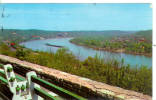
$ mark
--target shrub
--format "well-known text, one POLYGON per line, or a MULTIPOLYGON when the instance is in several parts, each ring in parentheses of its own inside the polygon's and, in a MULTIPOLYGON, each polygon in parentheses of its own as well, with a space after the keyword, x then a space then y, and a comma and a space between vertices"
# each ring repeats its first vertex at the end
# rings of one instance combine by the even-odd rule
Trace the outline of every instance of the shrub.
POLYGON ((15 80, 14 76, 13 78, 12 76, 9 81, 12 82, 16 81, 15 80))
POLYGON ((16 91, 20 91, 20 89, 19 85, 17 85, 16 90, 16 91))
POLYGON ((23 91, 26 89, 25 85, 22 85, 21 88, 22 92, 23 91))
POLYGON ((7 72, 12 72, 13 70, 13 68, 9 67, 7 68, 7 72))

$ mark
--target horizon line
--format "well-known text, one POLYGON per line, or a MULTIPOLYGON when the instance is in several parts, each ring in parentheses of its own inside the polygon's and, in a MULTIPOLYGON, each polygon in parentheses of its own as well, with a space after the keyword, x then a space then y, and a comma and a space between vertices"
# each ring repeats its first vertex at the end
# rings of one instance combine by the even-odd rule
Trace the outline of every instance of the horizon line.
MULTIPOLYGON (((12 28, 12 29, 10 27, 10 30, 36 30, 47 31, 60 31, 58 32, 64 31, 62 32, 71 31, 141 31, 152 30, 154 29, 149 29, 135 30, 119 30, 115 29, 109 30, 53 30, 39 29, 30 29, 32 28, 28 29, 16 29, 12 28)), ((7 29, 2 29, 5 30, 9 30, 9 28, 5 28, 7 29)))

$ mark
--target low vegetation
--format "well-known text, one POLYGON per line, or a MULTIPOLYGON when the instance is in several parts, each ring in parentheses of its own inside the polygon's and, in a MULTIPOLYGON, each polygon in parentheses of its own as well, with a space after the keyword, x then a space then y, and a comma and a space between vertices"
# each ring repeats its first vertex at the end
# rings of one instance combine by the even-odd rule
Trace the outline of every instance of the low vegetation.
POLYGON ((124 65, 124 59, 120 62, 116 60, 111 60, 101 59, 97 56, 93 57, 89 57, 83 61, 78 60, 73 54, 66 49, 60 49, 55 53, 50 52, 34 51, 24 48, 20 46, 16 46, 16 50, 15 50, 4 43, 0 45, 0 54, 3 54, 9 56, 15 57, 22 60, 45 66, 67 72, 73 74, 88 78, 105 83, 127 89, 136 91, 141 92, 145 94, 152 95, 152 67, 143 66, 139 67, 132 67, 128 64, 129 65, 124 65))

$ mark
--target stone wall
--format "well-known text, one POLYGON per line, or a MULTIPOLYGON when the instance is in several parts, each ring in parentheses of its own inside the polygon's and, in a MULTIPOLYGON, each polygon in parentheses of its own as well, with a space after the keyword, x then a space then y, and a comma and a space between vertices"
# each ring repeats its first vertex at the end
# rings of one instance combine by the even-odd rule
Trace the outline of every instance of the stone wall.
POLYGON ((15 58, 2 55, 0 55, 0 63, 7 64, 12 64, 15 72, 23 76, 25 76, 26 72, 28 72, 32 70, 35 71, 38 75, 38 77, 42 78, 52 83, 69 90, 74 92, 82 96, 89 98, 89 100, 94 100, 98 98, 98 100, 152 100, 152 97, 144 94, 128 90, 123 89, 118 87, 113 86, 103 83, 95 81, 85 78, 74 75, 57 70, 43 66, 37 65, 38 64, 33 64, 28 62, 19 60, 15 58))

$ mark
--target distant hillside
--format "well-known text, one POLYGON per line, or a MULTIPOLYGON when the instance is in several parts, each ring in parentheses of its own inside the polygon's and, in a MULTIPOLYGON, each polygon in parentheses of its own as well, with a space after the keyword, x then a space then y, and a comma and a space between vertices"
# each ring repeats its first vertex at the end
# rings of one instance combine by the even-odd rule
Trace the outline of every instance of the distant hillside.
POLYGON ((25 30, 11 29, 4 29, 2 33, 2 30, 0 30, 0 42, 2 41, 6 41, 6 40, 10 41, 21 42, 31 40, 45 38, 53 38, 58 36, 69 37, 69 36, 72 37, 87 36, 102 36, 100 35, 105 36, 119 36, 125 34, 130 34, 136 32, 134 31, 123 31, 115 30, 99 31, 53 31, 37 30, 33 29, 29 30, 25 30))
POLYGON ((103 35, 111 36, 115 36, 127 34, 135 33, 137 31, 127 31, 113 30, 107 30, 105 31, 69 31, 69 34, 72 36, 95 36, 93 35, 98 36, 96 35, 100 36, 102 35, 105 36, 103 35))
POLYGON ((138 37, 142 37, 149 41, 152 41, 152 30, 147 30, 145 31, 140 31, 135 33, 134 36, 138 37))
POLYGON ((41 37, 47 38, 54 37, 56 36, 58 32, 56 31, 50 31, 36 30, 24 30, 10 29, 4 29, 3 32, 0 30, 0 41, 5 41, 6 40, 19 42, 24 41, 36 39, 39 39, 41 37))

